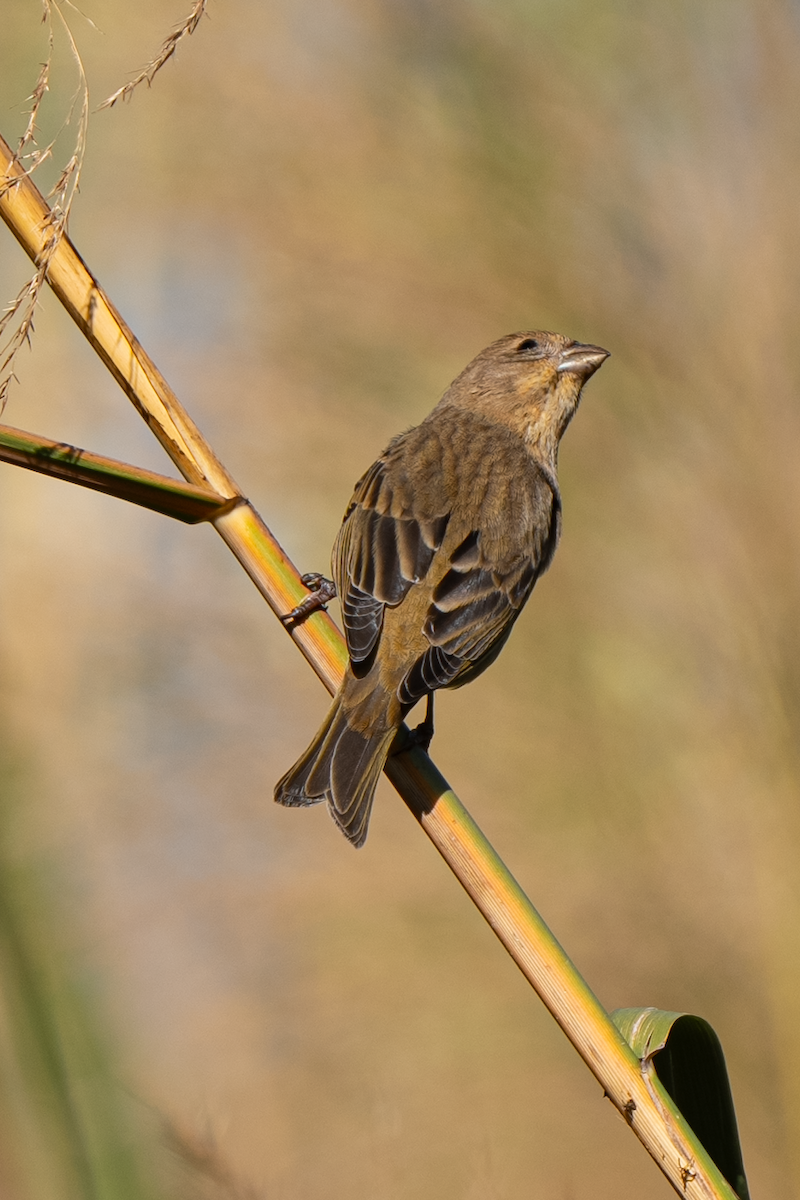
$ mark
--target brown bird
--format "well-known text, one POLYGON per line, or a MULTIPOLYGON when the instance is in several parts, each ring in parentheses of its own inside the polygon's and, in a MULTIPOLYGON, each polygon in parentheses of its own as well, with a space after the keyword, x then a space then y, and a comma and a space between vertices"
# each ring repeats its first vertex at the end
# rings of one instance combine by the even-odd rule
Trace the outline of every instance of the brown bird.
POLYGON ((333 819, 355 847, 364 844, 376 786, 399 725, 416 702, 428 698, 428 715, 420 730, 432 735, 432 695, 439 688, 461 686, 482 672, 498 655, 540 575, 549 567, 560 535, 561 504, 556 472, 559 441, 577 408, 584 383, 608 357, 608 351, 552 333, 535 331, 507 335, 480 353, 452 383, 430 415, 420 425, 397 436, 357 484, 332 552, 333 575, 341 605, 350 663, 327 718, 308 750, 276 786, 275 801, 293 807, 327 800, 333 819))

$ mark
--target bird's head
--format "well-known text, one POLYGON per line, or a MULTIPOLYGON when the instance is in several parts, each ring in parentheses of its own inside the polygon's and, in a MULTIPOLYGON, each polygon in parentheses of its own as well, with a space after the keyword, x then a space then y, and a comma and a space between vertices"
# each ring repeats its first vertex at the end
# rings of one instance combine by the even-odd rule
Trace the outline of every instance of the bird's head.
POLYGON ((444 395, 442 404, 453 404, 483 412, 491 419, 509 427, 526 441, 532 453, 555 465, 558 443, 578 405, 583 385, 609 356, 609 352, 599 346, 581 343, 556 333, 541 331, 531 331, 507 335, 483 350, 463 371, 444 395))

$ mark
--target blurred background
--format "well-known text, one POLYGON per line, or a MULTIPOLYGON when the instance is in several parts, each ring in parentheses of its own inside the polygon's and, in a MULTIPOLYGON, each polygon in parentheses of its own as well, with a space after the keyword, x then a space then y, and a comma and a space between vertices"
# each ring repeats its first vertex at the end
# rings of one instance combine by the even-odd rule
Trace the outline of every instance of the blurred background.
MULTIPOLYGON (((800 1175, 800 515, 800 8, 789 0, 563 0, 212 0, 208 16, 150 88, 90 119, 86 160, 70 228, 80 252, 301 570, 323 569, 353 483, 394 433, 420 420, 466 361, 508 330, 549 327, 611 349, 561 449, 564 533, 560 550, 497 665, 476 683, 439 701, 433 756, 608 1009, 643 1004, 703 1015, 726 1050, 752 1196, 800 1197, 800 1175)), ((211 528, 184 526, 69 485, 0 465, 0 972, 0 1184, 13 1200, 91 1194, 67 1180, 60 1145, 75 1179, 103 1176, 104 1195, 267 1198, 667 1197, 671 1192, 385 781, 364 851, 352 852, 322 809, 289 812, 272 804, 272 786, 307 744, 326 710, 326 694, 211 528), (81 1125, 86 1163, 68 1147, 70 1121, 81 1125)), ((171 469, 155 441, 49 293, 42 298, 32 350, 21 354, 4 422, 160 470, 171 469)), ((93 109, 151 58, 189 0, 86 0, 81 14, 64 7, 86 67, 93 109)), ((16 142, 47 45, 40 4, 18 0, 4 9, 0 56, 0 133, 16 142)), ((79 81, 59 22, 39 145, 60 129, 79 81)), ((0 228, 0 298, 11 300, 31 270, 11 235, 0 228)), ((74 118, 37 180, 49 188, 73 149, 74 118)))

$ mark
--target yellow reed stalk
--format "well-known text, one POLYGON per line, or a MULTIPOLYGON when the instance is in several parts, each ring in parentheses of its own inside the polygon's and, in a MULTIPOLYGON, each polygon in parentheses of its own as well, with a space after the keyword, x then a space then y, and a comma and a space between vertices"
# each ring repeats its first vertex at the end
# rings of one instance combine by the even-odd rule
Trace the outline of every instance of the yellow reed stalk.
MULTIPOLYGON (((693 1134, 653 1072, 650 1059, 640 1063, 523 892, 428 757, 418 746, 390 758, 385 772, 603 1088, 679 1194, 689 1200, 736 1200, 734 1193, 693 1134)), ((286 613, 306 594, 296 570, 253 507, 246 501, 66 237, 51 252, 47 281, 188 480, 210 486, 227 499, 239 498, 239 503, 214 520, 214 525, 277 615, 286 613)), ((0 214, 35 263, 45 251, 48 225, 48 207, 30 178, 24 175, 7 144, 0 139, 0 214)), ((290 633, 329 691, 335 691, 347 661, 343 638, 326 613, 316 613, 290 633)))

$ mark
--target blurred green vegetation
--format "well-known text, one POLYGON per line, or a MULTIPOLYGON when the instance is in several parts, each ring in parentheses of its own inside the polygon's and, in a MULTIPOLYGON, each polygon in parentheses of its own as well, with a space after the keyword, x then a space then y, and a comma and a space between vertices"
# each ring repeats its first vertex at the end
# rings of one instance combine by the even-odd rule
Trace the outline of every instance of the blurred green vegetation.
POLYGON ((48 1200, 93 1200, 104 1196, 128 1200, 155 1200, 156 1172, 141 1117, 117 1079, 93 998, 92 980, 69 954, 69 931, 61 924, 58 902, 58 866, 38 864, 20 834, 19 809, 25 798, 24 774, 5 745, 0 766, 0 980, 0 1184, 4 1196, 48 1200))
MULTIPOLYGON (((70 230, 82 254, 301 569, 323 568, 352 484, 393 433, 423 417, 470 356, 502 332, 544 325, 607 346, 614 355, 590 386, 561 452, 565 535, 555 562, 492 672, 439 704, 434 756, 608 1008, 646 1004, 703 1015, 726 1049, 752 1195, 797 1196, 800 1173, 799 575, 800 173, 800 9, 788 0, 619 1, 392 0, 212 0, 208 18, 148 91, 91 119, 85 174, 70 230)), ((58 864, 59 914, 77 962, 94 975, 125 1085, 265 1195, 300 1197, 667 1196, 669 1191, 385 785, 365 851, 351 853, 323 813, 277 811, 271 786, 309 740, 327 698, 215 536, 8 467, 0 469, 0 702, 10 741, 33 767, 13 833, 33 860, 58 864)), ((46 296, 4 420, 160 470, 164 457, 51 297, 46 296)), ((91 0, 92 27, 70 14, 96 105, 149 58, 184 5, 91 0)), ((8 5, 0 47, 0 132, 16 138, 45 47, 36 3, 8 5)), ((61 37, 41 141, 60 127, 76 81, 61 37)), ((28 267, 8 235, 0 239, 0 295, 14 296, 28 267)), ((59 165, 69 154, 71 126, 58 140, 59 165)))

